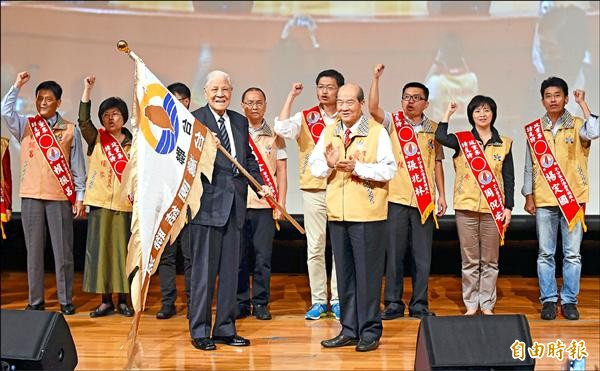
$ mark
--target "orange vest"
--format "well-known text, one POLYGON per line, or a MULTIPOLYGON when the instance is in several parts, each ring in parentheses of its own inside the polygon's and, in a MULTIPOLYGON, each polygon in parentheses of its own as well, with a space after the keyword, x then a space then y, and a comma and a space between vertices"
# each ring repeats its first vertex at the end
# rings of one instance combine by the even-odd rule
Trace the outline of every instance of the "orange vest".
MULTIPOLYGON (((552 128, 544 122, 544 128, 543 133, 576 199, 580 203, 588 203, 589 189, 588 160, 591 146, 589 142, 583 142, 578 134, 585 122, 579 117, 573 117, 572 121, 564 123, 562 127, 558 130, 555 138, 552 133, 552 128)), ((541 172, 535 158, 533 158, 533 189, 534 199, 536 207, 541 207, 558 206, 558 203, 541 172)))
MULTIPOLYGON (((20 160, 21 167, 20 184, 20 196, 23 198, 30 198, 43 200, 66 201, 67 199, 59 183, 39 148, 33 136, 29 124, 26 124, 24 133, 21 141, 20 160)), ((70 164, 70 157, 75 125, 58 115, 58 119, 52 130, 59 143, 64 154, 67 164, 70 164)))
MULTIPOLYGON (((334 170, 327 179, 326 201, 328 220, 333 221, 365 222, 386 220, 388 211, 388 182, 380 182, 362 179, 347 172, 341 172, 334 170)), ((342 123, 327 126, 322 133, 325 145, 332 143, 334 147, 339 149, 340 159, 347 158, 347 154, 351 154, 359 161, 363 163, 376 163, 380 131, 385 130, 382 125, 373 120, 367 120, 364 116, 362 121, 354 125, 359 125, 358 132, 346 150, 343 142, 344 132, 342 123)))
MULTIPOLYGON (((390 134, 391 138, 392 148, 398 167, 396 175, 389 183, 389 193, 388 198, 389 202, 400 204, 412 207, 418 207, 415 194, 401 150, 397 132, 392 121, 390 134)), ((423 129, 417 134, 417 138, 425 167, 425 171, 428 178, 429 188, 431 191, 432 199, 435 204, 435 193, 436 189, 435 182, 435 166, 437 151, 440 145, 435 139, 435 132, 438 124, 428 119, 423 125, 423 129)))
MULTIPOLYGON (((302 120, 300 132, 297 141, 299 149, 299 166, 300 176, 299 181, 300 189, 306 190, 307 189, 312 189, 325 190, 327 186, 327 180, 314 177, 311 172, 308 163, 309 158, 316 144, 313 139, 309 127, 303 114, 302 115, 302 120)), ((320 134, 323 135, 324 131, 320 134)))
MULTIPOLYGON (((455 210, 465 210, 483 213, 491 213, 485 197, 483 195, 476 179, 468 166, 465 156, 462 149, 459 154, 454 160, 455 173, 454 194, 454 200, 453 202, 455 210)), ((504 185, 502 174, 503 163, 511 148, 512 140, 504 136, 500 136, 502 143, 491 143, 485 147, 485 157, 498 183, 498 185, 503 196, 503 202, 505 202, 504 185)))
MULTIPOLYGON (((263 135, 267 133, 257 133, 252 137, 262 156, 267 166, 268 170, 277 186, 276 172, 277 158, 277 153, 279 149, 285 148, 285 142, 282 138, 275 135, 271 129, 270 131, 272 135, 263 135)), ((249 185, 247 203, 247 208, 258 209, 264 209, 271 208, 265 198, 259 199, 253 189, 249 185)))
MULTIPOLYGON (((98 133, 92 154, 89 156, 90 160, 86 183, 86 188, 84 204, 116 211, 132 212, 132 206, 128 199, 121 194, 125 192, 122 184, 116 176, 102 148, 100 138, 98 133)), ((122 148, 128 156, 131 148, 131 141, 122 148)))

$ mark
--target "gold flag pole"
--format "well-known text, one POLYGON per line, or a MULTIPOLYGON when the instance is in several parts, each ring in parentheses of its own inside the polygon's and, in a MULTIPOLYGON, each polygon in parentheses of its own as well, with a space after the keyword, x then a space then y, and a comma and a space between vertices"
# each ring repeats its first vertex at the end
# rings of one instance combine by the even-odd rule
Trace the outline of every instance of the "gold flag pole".
MULTIPOLYGON (((141 319, 142 309, 136 310, 128 336, 126 341, 120 349, 127 348, 127 362, 124 369, 129 370, 135 368, 141 368, 142 364, 143 352, 142 344, 137 337, 141 319)), ((127 41, 123 40, 119 40, 117 44, 117 50, 118 50, 126 54, 135 62, 143 62, 129 47, 127 41)), ((144 286, 143 278, 139 278, 139 286, 144 286)), ((138 271, 135 275, 146 275, 147 273, 138 271)), ((135 285, 137 289, 136 285, 133 281, 131 284, 132 293, 135 285)), ((147 278, 145 284, 147 285, 149 280, 147 278)), ((134 102, 135 100, 135 93, 134 95, 134 102)), ((139 290, 142 291, 143 287, 139 290)))
POLYGON ((127 41, 123 40, 119 40, 117 43, 117 49, 128 55, 132 60, 142 62, 142 59, 137 56, 138 55, 129 48, 127 41))
MULTIPOLYGON (((262 191, 262 186, 251 176, 228 151, 222 147, 220 143, 216 146, 238 169, 250 182, 254 187, 258 191, 262 191)), ((287 212, 284 207, 280 204, 270 195, 266 195, 266 197, 271 200, 276 207, 282 214, 301 234, 305 234, 304 230, 296 220, 289 214, 287 212)))

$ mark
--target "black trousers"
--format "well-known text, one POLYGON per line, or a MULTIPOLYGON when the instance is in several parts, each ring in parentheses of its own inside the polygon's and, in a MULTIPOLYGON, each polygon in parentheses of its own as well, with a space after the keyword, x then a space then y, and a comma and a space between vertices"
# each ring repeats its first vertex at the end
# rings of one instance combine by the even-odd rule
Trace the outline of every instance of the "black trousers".
POLYGON ((434 225, 433 219, 430 215, 425 224, 421 224, 420 211, 416 208, 389 202, 388 207, 388 236, 386 250, 387 257, 386 270, 386 283, 384 293, 384 304, 394 306, 404 311, 405 305, 402 300, 404 284, 404 263, 407 249, 410 248, 412 259, 411 263, 413 292, 409 305, 410 313, 428 311, 428 283, 431 261, 432 237, 434 225))
POLYGON ((176 280, 176 269, 177 253, 180 249, 184 259, 184 267, 185 287, 186 301, 189 306, 190 296, 191 259, 190 252, 190 247, 188 242, 184 240, 188 237, 187 232, 188 224, 182 230, 173 244, 167 245, 162 253, 158 269, 161 293, 162 297, 162 304, 165 306, 174 306, 177 295, 176 280))
POLYGON ((381 236, 385 234, 386 221, 366 222, 328 222, 333 253, 336 259, 336 270, 341 313, 342 334, 367 340, 379 339, 382 334, 382 325, 380 312, 381 286, 384 267, 385 247, 381 242, 381 236))
POLYGON ((238 280, 237 299, 238 306, 249 308, 251 303, 254 305, 268 305, 270 296, 271 262, 273 241, 275 234, 275 226, 272 209, 248 209, 242 235, 238 280), (252 300, 250 300, 250 267, 253 260, 254 266, 252 277, 252 300))
POLYGON ((235 218, 230 217, 226 225, 222 227, 216 227, 197 224, 188 224, 188 232, 191 255, 191 297, 189 317, 189 329, 192 338, 210 337, 212 328, 212 336, 231 336, 236 335, 235 319, 237 306, 236 299, 239 261, 241 226, 237 226, 235 218), (217 274, 219 278, 215 323, 212 327, 212 303, 217 274))

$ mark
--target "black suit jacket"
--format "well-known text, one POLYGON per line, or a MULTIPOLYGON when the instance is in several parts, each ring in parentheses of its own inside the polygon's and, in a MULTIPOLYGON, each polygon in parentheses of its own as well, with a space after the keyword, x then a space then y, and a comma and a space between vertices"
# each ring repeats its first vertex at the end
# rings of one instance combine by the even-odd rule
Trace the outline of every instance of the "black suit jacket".
MULTIPOLYGON (((217 149, 212 179, 212 183, 202 174, 203 194, 201 198, 201 206, 199 212, 189 223, 194 224, 199 224, 207 226, 221 227, 225 225, 233 212, 236 224, 240 227, 244 224, 247 200, 248 180, 240 173, 234 175, 232 163, 217 149)), ((264 184, 260 174, 259 167, 249 145, 248 124, 247 118, 235 111, 227 110, 227 114, 230 120, 234 144, 236 151, 236 159, 260 184, 264 184)), ((195 118, 216 134, 219 130, 213 114, 208 105, 206 105, 192 112, 195 118)))

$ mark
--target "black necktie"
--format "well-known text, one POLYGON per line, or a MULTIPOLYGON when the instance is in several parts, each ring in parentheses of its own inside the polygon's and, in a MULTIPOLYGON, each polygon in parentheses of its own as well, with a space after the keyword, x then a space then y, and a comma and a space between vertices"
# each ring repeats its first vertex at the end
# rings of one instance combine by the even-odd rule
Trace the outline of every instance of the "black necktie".
MULTIPOLYGON (((218 119, 219 135, 219 141, 220 139, 222 145, 226 150, 228 152, 231 154, 231 147, 229 138, 224 121, 225 121, 223 117, 222 116, 218 119)), ((232 170, 234 174, 237 174, 237 170, 236 166, 232 163, 232 170)))
POLYGON ((222 145, 227 151, 227 152, 231 153, 231 148, 228 134, 225 125, 224 121, 225 121, 223 117, 222 116, 218 119, 219 135, 219 141, 220 139, 222 145))

